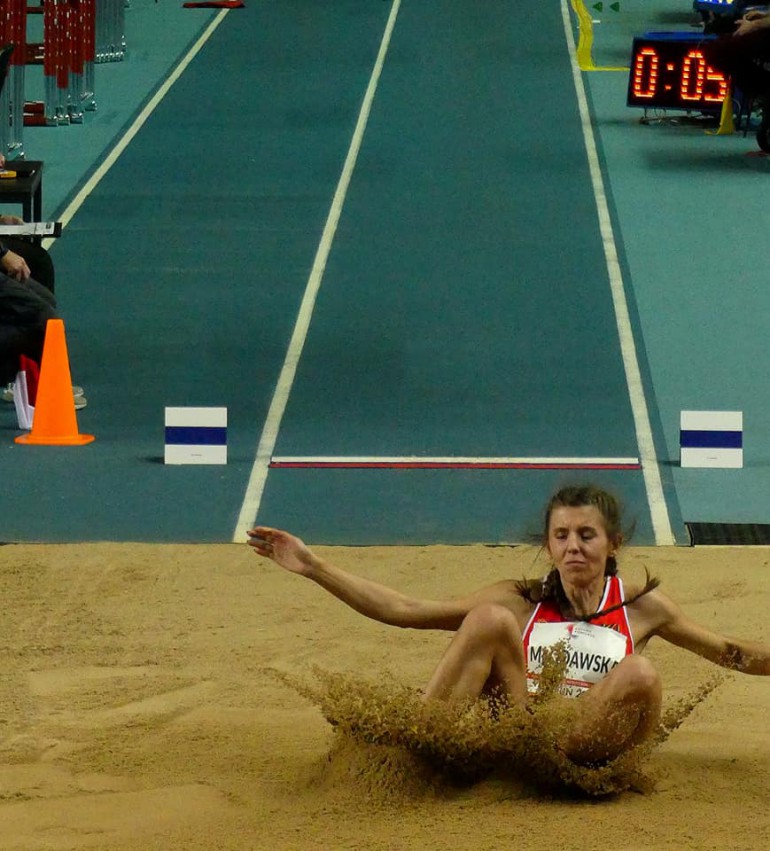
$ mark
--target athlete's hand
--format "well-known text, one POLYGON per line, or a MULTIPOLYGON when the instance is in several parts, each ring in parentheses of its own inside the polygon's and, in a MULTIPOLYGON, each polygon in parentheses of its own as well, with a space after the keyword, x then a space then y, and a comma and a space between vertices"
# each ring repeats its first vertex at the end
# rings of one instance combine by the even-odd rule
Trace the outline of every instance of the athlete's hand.
POLYGON ((308 575, 312 570, 315 560, 315 556, 302 540, 285 531, 263 526, 258 526, 246 532, 250 539, 248 543, 259 555, 269 558, 288 571, 302 575, 308 575))

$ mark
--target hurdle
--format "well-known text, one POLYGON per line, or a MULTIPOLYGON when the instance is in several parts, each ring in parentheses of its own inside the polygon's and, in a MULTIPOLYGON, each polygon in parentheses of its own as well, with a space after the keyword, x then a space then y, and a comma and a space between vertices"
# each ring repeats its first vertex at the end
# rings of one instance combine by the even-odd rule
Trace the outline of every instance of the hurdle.
POLYGON ((24 103, 24 124, 37 126, 55 126, 72 123, 82 123, 84 110, 96 109, 93 68, 95 39, 94 35, 96 11, 95 0, 49 0, 41 7, 32 7, 28 10, 43 14, 43 43, 28 45, 28 64, 43 64, 44 100, 24 103))
POLYGON ((126 0, 96 0, 97 4, 94 59, 98 63, 120 61, 124 59, 126 51, 125 22, 125 14, 126 0))
POLYGON ((69 7, 68 26, 69 39, 62 47, 68 54, 67 103, 67 112, 71 123, 82 123, 84 110, 96 110, 96 104, 94 90, 95 30, 96 0, 71 0, 69 7))
POLYGON ((0 114, 9 118, 0 122, 0 150, 8 160, 23 157, 23 110, 26 57, 26 20, 27 0, 4 0, 0 12, 0 45, 13 43, 14 47, 11 55, 7 79, 0 95, 0 114))
POLYGON ((94 111, 97 107, 95 92, 95 62, 122 61, 126 51, 125 24, 125 0, 39 0, 38 5, 31 5, 28 0, 3 0, 0 16, 0 44, 13 43, 12 71, 0 101, 3 115, 11 113, 10 129, 0 121, 0 148, 8 157, 23 156, 21 134, 23 126, 54 126, 83 123, 84 111, 94 111), (43 101, 25 101, 24 71, 26 65, 43 65, 43 101), (42 15, 42 42, 27 42, 27 15, 42 15))

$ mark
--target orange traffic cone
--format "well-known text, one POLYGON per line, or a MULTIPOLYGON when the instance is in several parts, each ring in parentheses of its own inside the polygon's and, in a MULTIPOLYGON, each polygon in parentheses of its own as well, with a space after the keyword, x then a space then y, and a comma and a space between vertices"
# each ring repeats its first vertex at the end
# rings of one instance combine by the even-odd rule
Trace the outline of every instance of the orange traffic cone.
POLYGON ((31 433, 16 437, 15 442, 23 444, 52 445, 82 445, 95 440, 93 435, 80 434, 78 430, 63 321, 59 319, 49 319, 47 324, 31 433))

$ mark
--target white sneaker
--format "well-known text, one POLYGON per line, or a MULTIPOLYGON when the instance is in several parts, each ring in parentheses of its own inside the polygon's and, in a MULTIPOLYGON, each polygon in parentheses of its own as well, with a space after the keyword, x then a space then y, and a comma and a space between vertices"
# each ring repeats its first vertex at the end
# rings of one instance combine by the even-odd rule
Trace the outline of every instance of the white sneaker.
MULTIPOLYGON (((84 389, 79 386, 72 386, 72 390, 75 404, 75 409, 79 410, 87 406, 87 400, 84 395, 84 389)), ((5 402, 14 403, 14 383, 12 382, 7 384, 0 395, 5 402)))

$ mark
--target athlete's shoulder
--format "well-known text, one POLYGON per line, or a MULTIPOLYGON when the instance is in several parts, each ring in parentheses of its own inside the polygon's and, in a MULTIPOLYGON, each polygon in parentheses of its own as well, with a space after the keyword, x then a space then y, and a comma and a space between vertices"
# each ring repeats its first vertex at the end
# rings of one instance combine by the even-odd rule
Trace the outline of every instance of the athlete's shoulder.
POLYGON ((485 596, 490 600, 498 603, 512 610, 518 618, 527 618, 536 606, 523 592, 527 586, 523 581, 510 579, 500 581, 485 589, 485 596))
POLYGON ((681 613, 681 610, 675 602, 657 587, 639 597, 627 606, 628 611, 634 625, 638 642, 658 632, 669 624, 675 622, 681 613))

